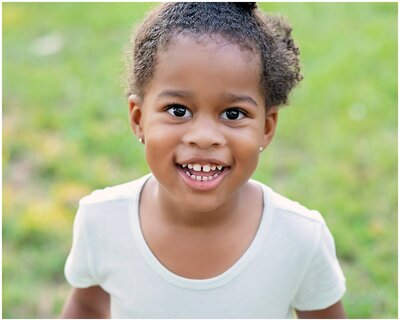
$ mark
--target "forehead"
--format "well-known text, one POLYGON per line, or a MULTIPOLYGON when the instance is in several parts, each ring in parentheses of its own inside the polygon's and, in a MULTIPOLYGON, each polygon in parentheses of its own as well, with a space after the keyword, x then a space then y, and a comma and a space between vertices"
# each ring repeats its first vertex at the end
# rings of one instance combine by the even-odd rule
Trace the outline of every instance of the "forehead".
POLYGON ((188 87, 196 87, 197 85, 202 89, 213 88, 216 90, 242 90, 251 91, 259 93, 260 77, 260 60, 259 55, 250 50, 228 41, 217 35, 213 36, 208 35, 204 35, 197 38, 179 35, 172 38, 167 45, 163 46, 158 50, 157 57, 157 61, 150 86, 158 84, 168 84, 169 86, 188 87))

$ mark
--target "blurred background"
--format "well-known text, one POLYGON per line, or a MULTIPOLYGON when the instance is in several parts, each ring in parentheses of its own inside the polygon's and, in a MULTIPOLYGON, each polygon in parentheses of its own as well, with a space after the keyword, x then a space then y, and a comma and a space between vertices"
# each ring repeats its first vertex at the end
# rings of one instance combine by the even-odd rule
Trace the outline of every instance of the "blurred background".
MULTIPOLYGON (((64 279, 63 268, 71 245, 72 225, 79 199, 96 189, 133 180, 148 172, 142 147, 132 135, 128 122, 128 106, 122 90, 123 48, 129 40, 132 29, 156 3, 3 3, 3 111, 2 115, 3 153, 3 258, 3 318, 54 318, 58 316, 70 288, 64 279)), ((292 22, 294 39, 300 46, 304 80, 291 96, 290 105, 281 110, 278 130, 274 142, 263 154, 254 177, 271 186, 280 193, 322 213, 336 240, 336 250, 347 279, 347 292, 343 301, 350 318, 397 318, 398 253, 397 178, 397 3, 260 3, 264 11, 285 15, 292 22)))

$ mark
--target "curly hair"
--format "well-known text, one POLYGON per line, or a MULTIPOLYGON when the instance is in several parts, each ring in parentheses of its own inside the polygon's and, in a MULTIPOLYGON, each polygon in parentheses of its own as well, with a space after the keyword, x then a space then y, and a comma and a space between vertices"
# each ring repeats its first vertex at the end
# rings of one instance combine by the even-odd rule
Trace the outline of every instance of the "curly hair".
POLYGON ((134 93, 142 97, 145 95, 146 87, 152 78, 157 62, 157 51, 166 48, 170 40, 177 36, 187 36, 197 39, 203 35, 216 35, 231 43, 252 51, 260 57, 261 66, 260 75, 260 87, 265 100, 265 108, 287 104, 289 92, 303 78, 300 73, 299 50, 291 36, 291 26, 282 17, 267 15, 258 10, 255 3, 199 2, 176 2, 172 3, 164 3, 151 12, 134 34, 127 52, 127 85, 126 92, 128 96, 134 93))

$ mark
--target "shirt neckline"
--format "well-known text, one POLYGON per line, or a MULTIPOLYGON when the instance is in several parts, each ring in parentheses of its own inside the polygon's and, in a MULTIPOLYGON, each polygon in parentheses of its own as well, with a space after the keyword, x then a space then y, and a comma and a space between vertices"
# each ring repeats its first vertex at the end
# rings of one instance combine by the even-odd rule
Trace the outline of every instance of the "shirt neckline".
POLYGON ((263 193, 263 210, 261 219, 255 235, 250 245, 238 260, 228 269, 222 273, 214 277, 205 279, 193 279, 180 276, 167 269, 157 258, 150 249, 145 239, 141 229, 139 213, 139 203, 141 193, 145 184, 153 175, 150 173, 139 180, 138 185, 130 204, 130 213, 133 235, 139 250, 146 261, 153 270, 167 282, 183 288, 195 290, 205 290, 220 287, 230 282, 243 271, 258 253, 263 243, 268 231, 272 217, 272 213, 267 191, 264 185, 254 180, 249 180, 261 186, 263 193))

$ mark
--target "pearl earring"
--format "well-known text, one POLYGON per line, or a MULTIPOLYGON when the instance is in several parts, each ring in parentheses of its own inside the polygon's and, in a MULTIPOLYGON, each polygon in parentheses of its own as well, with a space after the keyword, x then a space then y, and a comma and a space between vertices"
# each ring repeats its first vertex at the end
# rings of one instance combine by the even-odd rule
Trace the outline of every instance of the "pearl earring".
POLYGON ((262 152, 264 148, 262 147, 260 147, 259 150, 260 154, 262 152))
POLYGON ((143 144, 143 138, 139 138, 139 142, 143 144))

